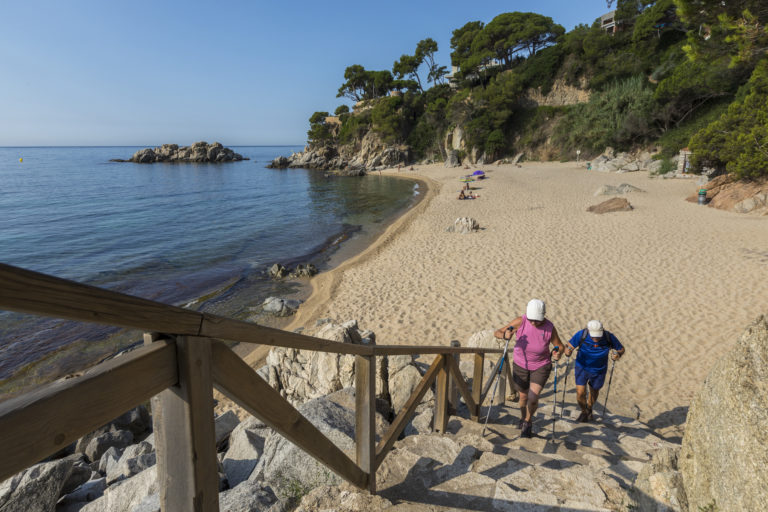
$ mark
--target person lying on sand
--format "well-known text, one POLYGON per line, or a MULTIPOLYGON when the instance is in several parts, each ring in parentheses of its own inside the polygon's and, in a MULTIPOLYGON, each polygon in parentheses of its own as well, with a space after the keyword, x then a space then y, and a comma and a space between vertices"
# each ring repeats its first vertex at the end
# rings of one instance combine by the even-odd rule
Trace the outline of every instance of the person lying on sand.
POLYGON ((575 363, 575 374, 577 393, 577 400, 582 412, 576 421, 580 422, 589 422, 592 418, 592 410, 605 381, 607 370, 609 353, 612 349, 616 351, 612 356, 613 361, 620 359, 626 350, 614 334, 608 332, 598 320, 592 320, 587 323, 587 328, 579 331, 570 339, 565 349, 565 354, 568 358, 577 347, 579 351, 575 363), (588 384, 590 392, 588 400, 586 394, 586 388, 588 384))
POLYGON ((513 382, 519 393, 519 403, 521 417, 518 427, 522 429, 521 437, 532 437, 532 420, 538 405, 539 396, 552 370, 552 360, 558 361, 564 347, 552 322, 545 318, 545 302, 533 298, 527 305, 526 314, 513 320, 507 325, 496 330, 494 334, 496 338, 510 340, 513 334, 517 337, 513 353, 513 382), (554 345, 555 351, 550 355, 550 344, 554 345))
POLYGON ((458 198, 460 200, 467 199, 467 197, 465 194, 464 189, 461 189, 458 198))

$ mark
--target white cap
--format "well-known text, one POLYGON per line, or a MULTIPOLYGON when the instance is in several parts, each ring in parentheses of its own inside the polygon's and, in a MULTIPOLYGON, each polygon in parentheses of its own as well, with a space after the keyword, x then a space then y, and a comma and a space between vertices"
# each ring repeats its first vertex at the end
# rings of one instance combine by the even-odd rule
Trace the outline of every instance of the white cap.
POLYGON ((602 336, 604 332, 602 323, 597 320, 590 320, 587 325, 588 332, 592 338, 598 338, 602 336))
POLYGON ((530 320, 540 321, 544 320, 546 311, 545 304, 543 301, 536 299, 531 299, 527 305, 526 314, 527 319, 530 320))

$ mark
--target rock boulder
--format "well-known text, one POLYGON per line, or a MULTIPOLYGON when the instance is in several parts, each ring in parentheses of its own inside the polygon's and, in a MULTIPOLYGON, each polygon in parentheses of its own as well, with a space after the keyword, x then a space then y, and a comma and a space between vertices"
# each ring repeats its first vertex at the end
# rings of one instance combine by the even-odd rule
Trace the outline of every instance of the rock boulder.
POLYGON ((449 226, 445 231, 458 233, 463 234, 467 234, 472 233, 480 229, 479 223, 475 219, 467 217, 463 217, 455 219, 453 226, 449 226))
POLYGON ((768 487, 765 482, 765 476, 768 472, 768 438, 765 433, 768 422, 768 316, 762 316, 744 332, 731 352, 717 362, 706 379, 702 388, 690 407, 680 455, 679 465, 691 510, 698 510, 713 503, 721 510, 763 510, 768 502, 768 487))
POLYGON ((57 461, 37 464, 0 483, 0 511, 48 512, 55 509, 56 503, 66 482, 70 475, 74 462, 71 458, 67 458, 57 461))
POLYGON ((627 199, 623 198, 613 198, 596 205, 591 206, 587 208, 587 211, 593 213, 600 214, 623 211, 631 211, 633 208, 627 199))

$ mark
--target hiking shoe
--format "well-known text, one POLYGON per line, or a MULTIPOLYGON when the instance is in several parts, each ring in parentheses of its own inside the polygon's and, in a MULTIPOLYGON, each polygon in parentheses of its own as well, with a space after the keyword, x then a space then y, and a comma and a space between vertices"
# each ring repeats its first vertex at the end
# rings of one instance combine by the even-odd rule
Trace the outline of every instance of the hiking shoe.
POLYGON ((529 438, 533 438, 532 429, 532 423, 527 421, 523 421, 522 426, 521 438, 522 437, 529 438))
POLYGON ((517 426, 518 429, 522 429, 525 422, 526 421, 522 418, 521 418, 518 423, 517 426))
POLYGON ((582 411, 576 421, 579 422, 588 422, 591 415, 591 411, 582 411))

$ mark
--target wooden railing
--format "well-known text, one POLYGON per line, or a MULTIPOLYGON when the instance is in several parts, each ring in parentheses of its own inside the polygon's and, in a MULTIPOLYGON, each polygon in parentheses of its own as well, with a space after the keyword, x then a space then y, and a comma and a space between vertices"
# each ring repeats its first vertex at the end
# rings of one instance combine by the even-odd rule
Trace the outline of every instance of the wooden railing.
MULTIPOLYGON (((498 349, 488 349, 434 346, 391 346, 344 344, 163 304, 6 265, 0 263, 0 309, 145 330, 144 346, 87 370, 82 376, 56 382, 0 404, 0 481, 37 462, 151 398, 162 511, 218 511, 218 484, 213 411, 213 391, 214 387, 350 483, 375 493, 376 471, 407 424, 427 390, 435 384, 434 431, 446 432, 450 409, 449 404, 459 393, 475 421, 501 361, 483 386, 484 355, 502 352, 498 349), (356 361, 355 462, 336 446, 239 357, 219 340, 355 355, 356 361), (375 392, 376 356, 406 354, 436 354, 430 367, 379 443, 375 444, 375 392), (460 354, 474 354, 473 384, 470 390, 459 369, 457 359, 460 354)), ((503 401, 507 386, 501 384, 496 399, 503 401)), ((501 375, 512 380, 507 363, 501 375)))

